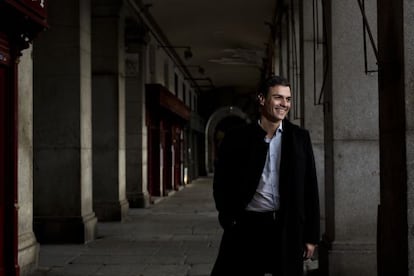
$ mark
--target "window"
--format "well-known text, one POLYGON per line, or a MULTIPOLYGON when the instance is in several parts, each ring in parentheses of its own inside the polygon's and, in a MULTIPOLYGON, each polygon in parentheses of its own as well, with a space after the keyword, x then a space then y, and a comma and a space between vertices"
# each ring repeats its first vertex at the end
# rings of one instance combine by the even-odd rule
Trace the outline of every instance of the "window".
POLYGON ((178 89, 178 76, 175 72, 174 77, 174 94, 177 95, 178 89))
POLYGON ((149 66, 150 76, 151 82, 155 82, 156 60, 156 50, 154 45, 150 45, 149 50, 149 66))
POLYGON ((183 102, 185 103, 186 91, 187 90, 186 87, 185 83, 183 81, 182 88, 182 92, 181 97, 180 97, 183 102))
POLYGON ((168 60, 165 60, 164 65, 164 85, 168 90, 169 88, 169 64, 168 60))

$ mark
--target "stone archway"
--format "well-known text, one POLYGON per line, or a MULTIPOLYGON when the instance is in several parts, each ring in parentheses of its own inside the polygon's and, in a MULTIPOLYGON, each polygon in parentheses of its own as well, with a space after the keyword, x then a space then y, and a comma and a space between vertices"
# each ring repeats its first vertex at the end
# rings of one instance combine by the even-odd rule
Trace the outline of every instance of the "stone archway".
POLYGON ((214 169, 214 162, 215 154, 214 137, 216 129, 220 122, 225 119, 231 117, 236 117, 242 120, 246 123, 250 123, 250 119, 247 114, 243 112, 240 108, 232 106, 227 106, 219 109, 214 112, 210 117, 206 125, 205 137, 206 161, 206 172, 209 174, 213 173, 214 169))

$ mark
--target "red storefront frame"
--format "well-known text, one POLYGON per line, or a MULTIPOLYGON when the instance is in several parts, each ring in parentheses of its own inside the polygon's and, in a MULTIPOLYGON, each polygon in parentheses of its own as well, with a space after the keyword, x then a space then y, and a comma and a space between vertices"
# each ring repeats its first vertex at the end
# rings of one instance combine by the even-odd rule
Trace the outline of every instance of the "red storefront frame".
POLYGON ((17 67, 15 62, 6 36, 0 33, 0 134, 0 226, 0 248, 2 256, 0 263, 0 276, 19 275, 19 268, 17 262, 17 197, 17 75, 17 67))
POLYGON ((17 146, 18 142, 17 123, 17 99, 18 95, 17 84, 17 73, 18 59, 21 51, 29 46, 34 37, 46 27, 46 9, 47 1, 22 1, 0 0, 0 276, 19 276, 18 251, 18 203, 17 196, 18 192, 17 171, 18 160, 17 159, 17 146))
POLYGON ((47 0, 4 0, 2 1, 0 0, 0 3, 3 2, 12 8, 18 13, 25 16, 28 16, 33 23, 42 26, 46 26, 47 10, 47 0))
MULTIPOLYGON (((4 156, 5 148, 5 144, 3 132, 1 132, 0 143, 0 250, 1 254, 0 259, 0 276, 5 274, 4 270, 5 262, 4 258, 5 248, 5 244, 4 246, 5 241, 4 236, 5 228, 4 230, 5 220, 5 205, 6 207, 5 198, 5 165, 6 161, 4 156)), ((5 82, 6 74, 4 66, 0 65, 0 105, 1 103, 0 110, 0 131, 2 131, 5 127, 4 123, 5 119, 3 109, 4 111, 4 99, 3 101, 5 86, 5 82)))
POLYGON ((189 121, 191 113, 190 109, 178 98, 163 86, 158 84, 148 84, 146 87, 146 116, 148 131, 148 190, 151 197, 166 196, 169 191, 180 189, 181 181, 182 149, 181 134, 183 130, 185 123, 189 121))
MULTIPOLYGON (((4 65, 0 65, 0 129, 1 133, 0 140, 0 250, 1 254, 0 259, 0 275, 5 275, 5 258, 3 257, 5 254, 5 227, 6 222, 5 215, 6 202, 5 189, 6 178, 5 174, 6 170, 5 165, 6 164, 5 153, 6 144, 4 135, 5 123, 5 105, 4 92, 6 89, 6 69, 4 65)), ((0 52, 0 59, 1 57, 1 50, 0 52)))

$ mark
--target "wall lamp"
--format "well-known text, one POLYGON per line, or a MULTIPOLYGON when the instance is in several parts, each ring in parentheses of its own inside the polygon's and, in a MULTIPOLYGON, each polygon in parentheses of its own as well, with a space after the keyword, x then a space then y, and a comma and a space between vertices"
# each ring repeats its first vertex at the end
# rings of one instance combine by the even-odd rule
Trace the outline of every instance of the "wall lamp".
POLYGON ((161 45, 157 46, 160 48, 177 49, 185 49, 184 52, 184 58, 186 59, 190 59, 193 55, 192 50, 191 52, 191 47, 189 46, 172 46, 161 45))
POLYGON ((198 68, 198 72, 201 74, 204 74, 205 73, 205 69, 202 67, 198 65, 185 65, 181 66, 179 65, 175 67, 182 68, 184 67, 189 68, 198 68))

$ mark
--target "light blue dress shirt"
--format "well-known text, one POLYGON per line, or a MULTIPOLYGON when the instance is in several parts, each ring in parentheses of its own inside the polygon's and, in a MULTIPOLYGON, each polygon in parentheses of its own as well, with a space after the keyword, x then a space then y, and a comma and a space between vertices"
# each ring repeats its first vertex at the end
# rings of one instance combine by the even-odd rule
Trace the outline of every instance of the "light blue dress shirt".
POLYGON ((280 165, 281 155, 282 133, 283 131, 282 122, 281 122, 273 137, 269 139, 269 138, 264 137, 266 143, 269 143, 269 146, 265 163, 262 174, 260 179, 259 184, 253 197, 251 201, 245 209, 249 211, 264 212, 278 210, 280 205, 279 187, 280 165))

